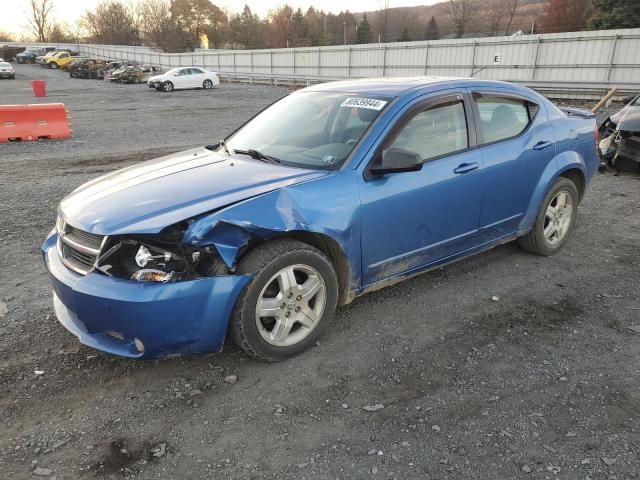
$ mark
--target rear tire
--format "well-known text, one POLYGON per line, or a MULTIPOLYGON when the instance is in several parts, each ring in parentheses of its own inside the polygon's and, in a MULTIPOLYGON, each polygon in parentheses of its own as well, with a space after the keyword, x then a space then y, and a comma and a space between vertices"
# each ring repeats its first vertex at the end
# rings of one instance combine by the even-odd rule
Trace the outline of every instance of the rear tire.
POLYGON ((337 306, 338 284, 336 273, 329 259, 318 250, 302 242, 291 240, 274 240, 259 245, 240 260, 237 270, 238 274, 251 274, 253 278, 238 298, 230 323, 229 334, 233 341, 248 354, 258 359, 268 361, 280 361, 298 354, 313 345, 331 320, 337 306))
POLYGON ((549 256, 557 253, 569 237, 574 227, 579 203, 579 195, 575 184, 567 178, 559 177, 545 196, 533 227, 528 234, 518 238, 519 245, 526 251, 543 256, 549 256))

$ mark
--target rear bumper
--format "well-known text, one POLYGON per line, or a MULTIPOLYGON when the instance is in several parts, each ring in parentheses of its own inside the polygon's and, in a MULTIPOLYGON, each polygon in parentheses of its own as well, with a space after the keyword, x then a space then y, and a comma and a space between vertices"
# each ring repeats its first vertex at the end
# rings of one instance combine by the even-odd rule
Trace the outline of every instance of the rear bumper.
POLYGON ((225 276, 162 284, 142 282, 115 278, 96 272, 81 276, 68 269, 61 261, 56 250, 57 234, 47 237, 42 249, 44 260, 52 284, 54 308, 58 320, 85 345, 109 353, 131 358, 158 358, 221 351, 225 339, 228 322, 237 298, 250 276, 225 276))

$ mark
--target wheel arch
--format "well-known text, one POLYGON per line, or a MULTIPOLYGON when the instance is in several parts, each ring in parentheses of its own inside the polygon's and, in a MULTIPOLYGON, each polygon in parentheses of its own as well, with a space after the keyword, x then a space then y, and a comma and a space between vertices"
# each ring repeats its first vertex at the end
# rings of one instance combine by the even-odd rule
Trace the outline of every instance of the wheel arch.
POLYGON ((281 239, 289 239, 299 241, 317 249, 323 253, 329 260, 333 266, 338 280, 338 303, 342 305, 348 304, 353 300, 354 296, 350 287, 351 272, 351 268, 344 252, 339 243, 334 239, 328 235, 321 233, 299 230, 292 230, 280 233, 268 239, 253 244, 243 252, 238 259, 239 260, 250 251, 265 242, 273 241, 281 239))
POLYGON ((541 204, 549 190, 558 178, 562 177, 567 178, 575 184, 579 194, 579 200, 581 200, 586 190, 587 183, 586 168, 583 158, 576 151, 566 151, 557 156, 553 161, 549 162, 539 179, 538 184, 532 196, 527 209, 521 220, 519 228, 519 235, 526 234, 532 227, 535 222, 541 204))

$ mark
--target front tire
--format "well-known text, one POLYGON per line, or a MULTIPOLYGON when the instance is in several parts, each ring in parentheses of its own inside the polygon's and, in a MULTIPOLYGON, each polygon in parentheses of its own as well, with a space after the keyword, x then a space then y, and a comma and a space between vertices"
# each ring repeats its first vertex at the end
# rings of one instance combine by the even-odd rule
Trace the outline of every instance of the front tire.
POLYGON ((213 83, 211 80, 207 79, 203 82, 203 88, 206 89, 212 89, 213 87, 213 83))
POLYGON ((548 192, 543 201, 534 226, 528 234, 519 238, 518 243, 525 250, 538 255, 549 256, 557 253, 567 240, 574 228, 579 201, 579 195, 575 184, 567 178, 559 177, 548 192))
POLYGON ((166 81, 165 83, 164 81, 162 88, 164 92, 170 92, 174 90, 174 84, 173 86, 172 82, 166 81))
POLYGON ((238 274, 249 274, 254 277, 239 297, 231 319, 229 333, 233 341, 251 356, 264 361, 280 361, 296 355, 313 345, 331 320, 337 306, 338 292, 338 280, 332 264, 322 252, 302 242, 290 240, 276 240, 261 244, 241 259, 237 270, 238 274))

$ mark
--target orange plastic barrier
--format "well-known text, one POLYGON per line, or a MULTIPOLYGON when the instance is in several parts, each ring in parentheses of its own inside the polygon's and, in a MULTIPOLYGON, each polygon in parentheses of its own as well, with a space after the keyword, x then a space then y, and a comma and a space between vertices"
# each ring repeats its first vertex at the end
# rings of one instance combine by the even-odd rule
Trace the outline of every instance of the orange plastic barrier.
POLYGON ((72 137, 71 125, 64 103, 52 103, 50 104, 6 105, 0 105, 0 143, 19 140, 23 141, 45 139, 67 139, 72 137))

